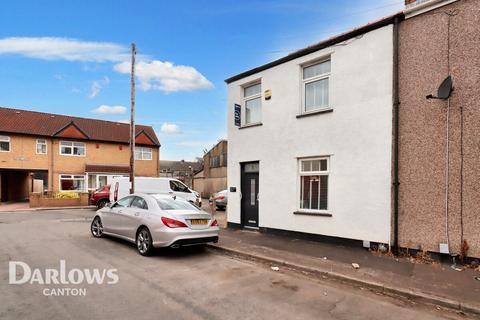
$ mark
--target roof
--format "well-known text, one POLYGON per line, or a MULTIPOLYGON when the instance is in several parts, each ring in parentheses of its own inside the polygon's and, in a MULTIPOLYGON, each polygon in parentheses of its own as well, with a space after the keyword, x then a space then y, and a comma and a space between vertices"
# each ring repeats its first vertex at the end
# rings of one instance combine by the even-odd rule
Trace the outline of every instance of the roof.
POLYGON ((192 170, 189 167, 193 168, 193 172, 197 172, 203 168, 203 164, 200 162, 190 162, 182 160, 178 161, 162 160, 160 162, 160 170, 169 169, 169 172, 178 171, 188 171, 192 170))
POLYGON ((92 173, 129 173, 130 171, 130 167, 128 166, 114 165, 106 165, 90 164, 86 164, 85 167, 85 172, 92 173))
POLYGON ((309 54, 336 44, 350 39, 374 30, 393 23, 396 18, 403 21, 404 17, 403 11, 383 18, 354 29, 350 31, 337 35, 307 47, 296 51, 281 58, 231 77, 225 80, 227 84, 257 73, 262 71, 284 63, 309 54))
MULTIPOLYGON (((130 124, 101 120, 62 115, 8 108, 0 107, 0 132, 51 137, 62 137, 61 133, 68 129, 73 127, 81 135, 77 137, 84 140, 102 141, 128 144, 130 135, 130 124)), ((136 137, 147 135, 156 147, 161 145, 152 127, 143 125, 135 125, 136 137)))

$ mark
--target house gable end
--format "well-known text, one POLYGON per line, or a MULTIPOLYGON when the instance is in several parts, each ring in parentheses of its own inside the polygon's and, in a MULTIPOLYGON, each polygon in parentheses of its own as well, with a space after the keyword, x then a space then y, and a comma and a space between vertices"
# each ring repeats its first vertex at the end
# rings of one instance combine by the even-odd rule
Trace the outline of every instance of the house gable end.
POLYGON ((81 139, 89 139, 88 135, 82 130, 72 121, 58 131, 53 135, 56 137, 68 138, 81 139))

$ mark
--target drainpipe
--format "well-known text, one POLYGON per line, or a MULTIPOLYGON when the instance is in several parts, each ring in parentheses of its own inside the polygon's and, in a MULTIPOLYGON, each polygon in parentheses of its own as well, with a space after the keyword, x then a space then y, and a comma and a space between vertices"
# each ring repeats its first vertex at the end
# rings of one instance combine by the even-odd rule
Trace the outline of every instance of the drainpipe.
POLYGON ((48 189, 50 189, 47 191, 53 192, 54 186, 54 139, 52 139, 54 138, 50 139, 51 143, 50 152, 51 159, 50 168, 50 173, 49 178, 50 180, 48 184, 49 185, 48 189))
POLYGON ((399 216, 399 173, 399 108, 400 104, 399 93, 399 17, 394 17, 393 34, 393 98, 394 120, 394 149, 393 151, 394 155, 393 162, 394 169, 393 186, 394 190, 393 205, 394 216, 393 223, 393 243, 392 250, 394 254, 398 254, 399 248, 398 242, 399 216))

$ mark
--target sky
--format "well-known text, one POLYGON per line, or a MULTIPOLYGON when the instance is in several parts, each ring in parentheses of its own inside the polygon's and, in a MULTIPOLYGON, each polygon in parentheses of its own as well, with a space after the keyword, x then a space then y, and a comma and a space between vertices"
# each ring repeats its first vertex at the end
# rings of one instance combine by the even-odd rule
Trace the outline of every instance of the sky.
POLYGON ((220 139, 227 139, 227 91, 224 79, 276 59, 311 44, 403 9, 404 0, 243 0, 122 1, 62 1, 4 1, 0 10, 0 106, 116 121, 128 121, 130 105, 130 45, 133 41, 137 45, 136 84, 136 123, 153 126, 161 142, 160 160, 191 160, 200 157, 220 139))

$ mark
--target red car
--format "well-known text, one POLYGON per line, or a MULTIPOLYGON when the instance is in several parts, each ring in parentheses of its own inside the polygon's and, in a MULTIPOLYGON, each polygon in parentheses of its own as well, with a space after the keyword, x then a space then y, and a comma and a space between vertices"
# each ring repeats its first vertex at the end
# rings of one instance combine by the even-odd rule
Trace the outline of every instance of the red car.
POLYGON ((100 188, 92 193, 90 201, 91 201, 91 204, 96 205, 99 209, 104 207, 104 206, 110 202, 110 185, 104 185, 104 186, 100 188))

